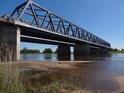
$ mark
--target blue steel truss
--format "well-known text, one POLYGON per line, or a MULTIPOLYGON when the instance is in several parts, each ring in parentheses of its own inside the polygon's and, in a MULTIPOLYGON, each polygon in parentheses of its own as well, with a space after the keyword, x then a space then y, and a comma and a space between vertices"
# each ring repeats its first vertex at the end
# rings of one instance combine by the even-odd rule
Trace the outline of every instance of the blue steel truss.
POLYGON ((107 42, 91 33, 74 24, 73 23, 68 21, 61 17, 48 10, 34 2, 30 0, 26 1, 28 2, 25 2, 17 7, 16 8, 11 15, 12 16, 6 16, 8 15, 4 16, 4 17, 14 20, 21 21, 19 22, 25 23, 29 25, 44 29, 50 31, 51 31, 62 34, 66 35, 80 39, 82 39, 90 42, 93 43, 99 44, 107 47, 111 47, 111 45, 107 42))

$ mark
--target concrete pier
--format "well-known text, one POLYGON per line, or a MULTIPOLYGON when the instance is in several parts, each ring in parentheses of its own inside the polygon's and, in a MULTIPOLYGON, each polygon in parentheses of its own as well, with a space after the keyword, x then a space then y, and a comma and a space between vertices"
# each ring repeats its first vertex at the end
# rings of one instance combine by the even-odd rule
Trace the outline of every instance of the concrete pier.
POLYGON ((70 52, 71 54, 70 50, 70 46, 68 45, 59 45, 58 48, 58 60, 61 61, 65 61, 70 60, 70 52))
POLYGON ((91 56, 95 56, 98 55, 98 49, 94 48, 90 48, 90 54, 91 56))
POLYGON ((74 46, 74 60, 83 60, 87 57, 90 56, 90 48, 88 44, 82 44, 74 46))
POLYGON ((108 54, 109 50, 106 48, 100 48, 98 52, 100 54, 108 54))
POLYGON ((2 22, 0 22, 0 60, 1 62, 16 61, 20 58, 20 29, 17 27, 13 25, 2 22))

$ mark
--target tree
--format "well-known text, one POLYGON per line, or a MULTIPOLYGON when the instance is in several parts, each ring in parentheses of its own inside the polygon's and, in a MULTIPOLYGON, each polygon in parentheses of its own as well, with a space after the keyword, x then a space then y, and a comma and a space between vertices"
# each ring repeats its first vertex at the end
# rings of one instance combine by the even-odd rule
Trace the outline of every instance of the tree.
POLYGON ((25 46, 21 51, 21 53, 40 53, 40 50, 27 49, 25 46))
POLYGON ((116 48, 114 50, 115 52, 120 50, 116 48))
POLYGON ((45 48, 43 51, 43 53, 53 53, 53 50, 50 48, 45 48))
POLYGON ((121 50, 122 51, 124 51, 123 47, 121 50))
POLYGON ((28 48, 26 47, 24 47, 22 51, 22 53, 28 53, 28 48))
POLYGON ((58 48, 57 48, 54 53, 58 53, 58 48))

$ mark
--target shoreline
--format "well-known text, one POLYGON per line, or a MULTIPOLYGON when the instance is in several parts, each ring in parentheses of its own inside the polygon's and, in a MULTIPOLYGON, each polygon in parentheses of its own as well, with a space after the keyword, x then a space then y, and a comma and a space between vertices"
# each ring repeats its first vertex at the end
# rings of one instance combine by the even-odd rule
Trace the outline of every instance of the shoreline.
POLYGON ((30 54, 48 54, 49 55, 56 54, 58 53, 20 53, 25 55, 30 54))
POLYGON ((18 61, 16 62, 6 62, 0 63, 2 65, 11 65, 12 67, 23 68, 30 68, 34 70, 41 71, 52 71, 56 69, 69 69, 75 66, 82 65, 84 64, 85 66, 85 64, 94 63, 94 61, 51 61, 53 62, 47 61, 18 61))
MULTIPOLYGON (((59 54, 57 53, 20 53, 25 55, 30 54, 46 54, 50 55, 55 54, 59 54)), ((74 54, 72 51, 71 54, 74 54)))
POLYGON ((124 93, 124 75, 120 75, 122 76, 117 76, 115 79, 118 84, 119 84, 120 88, 120 93, 124 93))
POLYGON ((109 52, 109 54, 117 54, 122 53, 123 55, 124 52, 122 51, 119 51, 115 52, 109 52))
POLYGON ((24 65, 22 66, 26 65, 30 65, 28 66, 33 65, 39 66, 37 65, 43 65, 56 66, 64 65, 68 65, 72 66, 72 65, 76 66, 78 64, 82 64, 93 63, 97 61, 17 61, 15 62, 1 62, 0 64, 7 64, 18 65, 16 64, 20 65, 24 65))

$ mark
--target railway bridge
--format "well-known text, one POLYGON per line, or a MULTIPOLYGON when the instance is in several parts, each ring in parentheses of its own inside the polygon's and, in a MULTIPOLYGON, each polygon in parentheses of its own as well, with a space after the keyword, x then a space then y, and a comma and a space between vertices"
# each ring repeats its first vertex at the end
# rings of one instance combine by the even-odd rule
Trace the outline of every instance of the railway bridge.
POLYGON ((74 48, 74 55, 75 59, 79 57, 83 57, 91 55, 106 54, 111 50, 111 44, 106 41, 82 28, 71 22, 59 16, 43 7, 36 3, 31 0, 28 0, 22 4, 16 7, 16 8, 11 15, 9 15, 7 14, 0 17, 0 57, 1 61, 14 61, 19 60, 20 56, 20 44, 21 40, 23 42, 37 43, 46 44, 58 45, 58 56, 63 59, 65 56, 69 58, 70 58, 70 47, 73 46, 74 48))

